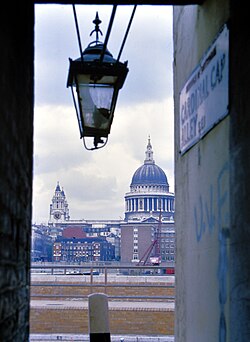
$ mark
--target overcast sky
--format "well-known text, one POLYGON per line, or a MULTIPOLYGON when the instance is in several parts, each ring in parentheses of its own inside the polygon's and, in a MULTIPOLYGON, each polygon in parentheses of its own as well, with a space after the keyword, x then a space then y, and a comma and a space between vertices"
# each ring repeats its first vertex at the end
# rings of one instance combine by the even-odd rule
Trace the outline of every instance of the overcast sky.
MULTIPOLYGON (((79 137, 79 130, 70 90, 66 88, 66 83, 70 58, 75 59, 79 57, 79 50, 72 7, 68 5, 36 5, 35 18, 35 101, 33 203, 33 223, 47 223, 49 218, 49 207, 58 180, 65 192, 69 206, 71 219, 115 219, 124 218, 124 195, 128 191, 134 171, 143 164, 148 137, 150 134, 155 161, 166 173, 170 187, 170 191, 174 193, 174 169, 172 63, 173 58, 172 43, 172 6, 138 6, 120 61, 128 61, 129 72, 123 87, 120 91, 108 143, 103 149, 91 152, 84 149, 82 141, 79 137)), ((103 33, 103 42, 113 6, 79 5, 76 8, 83 50, 96 37, 88 35, 95 28, 92 23, 97 10, 102 23, 100 27, 103 33)), ((109 50, 116 59, 132 11, 134 6, 118 6, 108 46, 109 50)))

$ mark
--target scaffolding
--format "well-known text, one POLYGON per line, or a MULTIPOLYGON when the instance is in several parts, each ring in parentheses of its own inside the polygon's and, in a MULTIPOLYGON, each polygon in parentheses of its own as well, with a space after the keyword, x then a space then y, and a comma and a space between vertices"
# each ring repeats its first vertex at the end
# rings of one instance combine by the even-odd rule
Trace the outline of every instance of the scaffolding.
POLYGON ((154 239, 143 255, 142 257, 137 264, 137 266, 144 266, 149 264, 150 265, 156 266, 160 265, 161 261, 161 234, 162 216, 161 209, 160 207, 159 221, 154 232, 154 239))

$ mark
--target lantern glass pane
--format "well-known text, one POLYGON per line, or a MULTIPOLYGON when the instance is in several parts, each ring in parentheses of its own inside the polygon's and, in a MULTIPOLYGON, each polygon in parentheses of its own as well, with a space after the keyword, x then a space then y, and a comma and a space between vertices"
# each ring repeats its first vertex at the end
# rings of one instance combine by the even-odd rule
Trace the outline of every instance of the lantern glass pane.
POLYGON ((80 98, 80 102, 82 107, 82 111, 84 118, 84 122, 85 126, 100 129, 108 129, 110 125, 111 118, 110 111, 112 102, 112 98, 114 90, 112 86, 97 85, 93 85, 90 84, 86 85, 79 85, 80 98))
POLYGON ((99 84, 92 86, 93 85, 89 85, 89 89, 91 97, 92 97, 93 101, 98 109, 100 108, 104 108, 110 110, 112 102, 112 100, 114 89, 113 87, 104 85, 98 85, 99 84))

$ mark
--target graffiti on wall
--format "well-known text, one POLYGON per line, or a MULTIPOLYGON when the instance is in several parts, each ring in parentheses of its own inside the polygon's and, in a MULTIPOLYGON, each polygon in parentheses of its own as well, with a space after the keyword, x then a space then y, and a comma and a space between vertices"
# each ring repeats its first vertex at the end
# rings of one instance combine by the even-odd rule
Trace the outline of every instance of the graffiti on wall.
POLYGON ((222 166, 214 182, 209 183, 207 192, 204 192, 199 195, 197 203, 194 207, 194 218, 195 234, 197 242, 198 243, 210 236, 217 233, 219 244, 219 252, 217 274, 219 289, 218 297, 220 309, 219 334, 219 342, 225 342, 227 339, 227 330, 225 308, 227 301, 228 294, 227 291, 228 269, 228 262, 229 246, 228 241, 230 237, 229 224, 229 162, 227 161, 222 166))

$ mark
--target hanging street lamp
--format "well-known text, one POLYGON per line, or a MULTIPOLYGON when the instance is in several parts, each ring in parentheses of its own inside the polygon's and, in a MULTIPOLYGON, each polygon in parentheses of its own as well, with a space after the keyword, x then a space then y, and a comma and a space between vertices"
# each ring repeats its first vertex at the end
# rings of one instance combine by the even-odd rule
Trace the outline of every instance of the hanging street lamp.
MULTIPOLYGON (((69 70, 67 83, 67 87, 71 87, 75 107, 79 124, 80 136, 83 140, 86 149, 91 150, 97 149, 106 145, 108 138, 110 132, 119 91, 122 87, 126 78, 128 71, 127 62, 122 63, 114 58, 107 48, 107 40, 103 44, 99 39, 99 33, 103 35, 99 27, 101 21, 96 12, 96 17, 94 21, 95 27, 91 34, 96 33, 96 40, 90 43, 87 47, 81 54, 80 58, 75 60, 69 59, 69 70), (88 148, 85 142, 85 137, 92 137, 94 147, 88 148)), ((80 51, 81 51, 80 36, 78 35, 80 51)))

